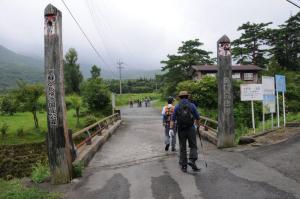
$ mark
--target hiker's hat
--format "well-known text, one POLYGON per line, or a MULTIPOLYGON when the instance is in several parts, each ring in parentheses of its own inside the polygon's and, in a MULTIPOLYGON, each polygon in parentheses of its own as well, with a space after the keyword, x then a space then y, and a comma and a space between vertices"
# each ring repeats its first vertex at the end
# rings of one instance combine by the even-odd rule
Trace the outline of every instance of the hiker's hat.
POLYGON ((180 91, 178 97, 186 96, 190 96, 190 94, 186 91, 180 91))

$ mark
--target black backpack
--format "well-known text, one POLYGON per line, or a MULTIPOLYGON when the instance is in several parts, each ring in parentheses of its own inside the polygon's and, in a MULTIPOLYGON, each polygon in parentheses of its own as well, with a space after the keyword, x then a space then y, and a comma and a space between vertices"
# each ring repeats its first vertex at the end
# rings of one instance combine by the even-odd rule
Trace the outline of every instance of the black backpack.
POLYGON ((191 109, 191 104, 189 103, 180 103, 179 106, 178 110, 176 114, 177 118, 178 128, 181 129, 192 127, 194 124, 194 118, 191 109))

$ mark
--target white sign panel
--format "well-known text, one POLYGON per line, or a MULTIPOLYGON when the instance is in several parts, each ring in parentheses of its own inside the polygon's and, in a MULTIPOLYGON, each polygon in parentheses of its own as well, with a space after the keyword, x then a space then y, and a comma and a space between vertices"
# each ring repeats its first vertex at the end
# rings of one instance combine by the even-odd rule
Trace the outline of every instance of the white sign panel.
POLYGON ((242 84, 240 85, 241 95, 241 101, 262 101, 263 99, 263 91, 262 84, 242 84))
POLYGON ((275 90, 274 77, 268 76, 262 76, 262 83, 264 95, 275 95, 275 90))
POLYGON ((274 113, 276 112, 275 107, 275 95, 264 95, 263 105, 264 111, 264 113, 274 113))

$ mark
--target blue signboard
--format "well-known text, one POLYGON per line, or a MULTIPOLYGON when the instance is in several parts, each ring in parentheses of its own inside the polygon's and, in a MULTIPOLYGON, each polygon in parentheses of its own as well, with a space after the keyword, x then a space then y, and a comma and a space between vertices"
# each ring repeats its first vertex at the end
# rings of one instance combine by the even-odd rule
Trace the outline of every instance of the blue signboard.
POLYGON ((285 76, 281 75, 275 75, 276 89, 277 92, 286 92, 286 83, 285 76))

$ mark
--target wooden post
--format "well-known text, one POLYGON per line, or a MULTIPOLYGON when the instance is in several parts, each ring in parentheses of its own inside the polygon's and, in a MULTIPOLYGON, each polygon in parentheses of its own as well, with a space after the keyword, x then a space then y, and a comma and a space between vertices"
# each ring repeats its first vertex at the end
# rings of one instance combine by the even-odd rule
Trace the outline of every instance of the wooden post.
POLYGON ((47 116, 48 133, 47 136, 48 154, 51 176, 51 184, 61 184, 70 182, 72 175, 71 147, 69 140, 68 131, 66 120, 66 107, 64 99, 64 85, 63 62, 62 37, 62 15, 60 11, 52 5, 50 4, 45 8, 44 17, 44 31, 45 53, 45 66, 46 88, 47 116))
POLYGON ((231 54, 230 41, 228 37, 225 35, 221 37, 217 43, 218 53, 218 112, 218 148, 230 147, 234 145, 234 128, 233 105, 233 101, 232 78, 232 63, 231 54))

